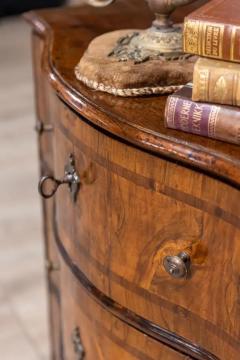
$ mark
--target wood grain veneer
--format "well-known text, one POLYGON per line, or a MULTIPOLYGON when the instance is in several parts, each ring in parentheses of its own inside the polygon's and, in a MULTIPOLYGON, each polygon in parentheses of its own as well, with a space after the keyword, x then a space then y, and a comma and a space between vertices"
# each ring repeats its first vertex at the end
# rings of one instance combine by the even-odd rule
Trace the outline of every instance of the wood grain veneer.
MULTIPOLYGON (((239 150, 237 146, 165 129, 163 125, 163 113, 166 97, 151 97, 139 99, 119 99, 109 95, 91 91, 75 80, 73 70, 90 39, 103 32, 128 26, 145 28, 152 18, 144 2, 120 0, 107 9, 94 9, 84 6, 78 8, 31 13, 26 15, 33 25, 33 47, 38 121, 54 126, 52 131, 43 131, 39 136, 41 175, 49 174, 61 179, 70 152, 74 154, 78 175, 87 177, 88 181, 83 181, 75 204, 72 200, 67 187, 60 187, 54 198, 43 202, 47 261, 59 267, 59 271, 48 270, 51 328, 54 359, 77 360, 71 334, 78 327, 87 360, 134 359, 216 359, 239 360, 239 311, 240 201, 240 171, 239 150), (170 277, 163 268, 163 258, 167 255, 174 255, 183 250, 189 251, 192 261, 192 270, 190 279, 177 280, 170 277), (132 17, 138 7, 140 18, 132 17)), ((174 15, 179 19, 184 13, 174 15)))
POLYGON ((111 30, 129 27, 138 28, 147 27, 153 18, 144 1, 141 0, 141 7, 138 0, 120 0, 112 6, 102 9, 96 9, 84 6, 67 10, 43 10, 36 13, 30 13, 25 16, 33 25, 35 30, 44 40, 43 66, 48 74, 50 82, 59 96, 75 110, 79 112, 94 124, 111 133, 140 147, 202 169, 225 179, 239 186, 239 147, 234 145, 226 146, 224 143, 165 129, 163 122, 163 113, 167 97, 148 97, 140 99, 121 99, 90 90, 80 83, 75 77, 73 69, 86 48, 90 40, 98 35, 111 30), (135 16, 136 6, 139 16, 135 16))

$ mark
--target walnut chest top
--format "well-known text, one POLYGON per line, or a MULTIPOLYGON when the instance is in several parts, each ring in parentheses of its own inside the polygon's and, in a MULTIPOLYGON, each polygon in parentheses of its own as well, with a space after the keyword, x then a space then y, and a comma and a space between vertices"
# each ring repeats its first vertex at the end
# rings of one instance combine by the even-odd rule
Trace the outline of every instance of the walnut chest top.
MULTIPOLYGON (((167 129, 164 127, 163 118, 166 96, 156 96, 134 99, 123 99, 90 90, 79 82, 74 76, 74 68, 91 40, 102 33, 123 28, 146 28, 151 22, 152 18, 147 6, 141 1, 137 0, 129 1, 120 0, 112 7, 101 9, 91 8, 87 6, 49 11, 45 10, 26 14, 28 20, 33 24, 35 32, 46 39, 44 65, 49 75, 49 79, 60 97, 72 108, 94 124, 111 133, 142 148, 204 170, 239 185, 240 181, 240 160, 239 147, 208 139, 167 129), (138 7, 138 17, 135 16, 136 6, 138 7)), ((178 20, 182 18, 184 14, 174 14, 178 20)), ((189 7, 184 11, 189 13, 189 7)))

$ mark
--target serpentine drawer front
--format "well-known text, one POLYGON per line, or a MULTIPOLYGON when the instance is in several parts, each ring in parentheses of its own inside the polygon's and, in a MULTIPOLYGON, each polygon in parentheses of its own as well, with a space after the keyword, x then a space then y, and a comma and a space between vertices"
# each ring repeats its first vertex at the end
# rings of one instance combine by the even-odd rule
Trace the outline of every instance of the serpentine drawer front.
POLYGON ((181 360, 186 359, 185 355, 181 354, 136 330, 114 316, 101 305, 96 302, 94 298, 84 289, 78 279, 72 273, 70 268, 65 266, 64 259, 61 268, 62 274, 61 278, 63 291, 62 294, 62 309, 63 313, 68 312, 69 316, 64 316, 63 325, 63 330, 64 358, 73 360, 94 359, 102 359, 106 360, 119 359, 124 359, 133 360, 137 359, 144 360, 152 360, 162 358, 168 360, 181 360), (79 299, 81 299, 81 306, 79 306, 79 299))
MULTIPOLYGON (((129 26, 143 29, 150 22, 150 16, 143 0, 120 0, 107 9, 93 9, 83 5, 78 9, 43 11, 26 15, 34 27, 33 36, 38 118, 42 124, 37 123, 41 165, 39 190, 43 197, 44 221, 51 326, 52 356, 53 360, 149 360, 176 360, 180 359, 217 360, 239 360, 240 342, 239 280, 240 276, 240 172, 239 147, 165 129, 162 120, 166 97, 148 97, 140 99, 122 99, 89 90, 75 79, 73 69, 90 40, 101 33, 129 26), (134 17, 137 6, 140 18, 134 17)), ((184 17, 185 13, 179 13, 176 18, 184 17)))
MULTIPOLYGON (((76 202, 72 201, 68 187, 62 187, 55 196, 57 216, 56 220, 60 239, 71 260, 95 287, 104 294, 131 311, 164 329, 169 330, 200 346, 222 358, 225 350, 234 358, 238 350, 238 342, 239 324, 231 322, 238 317, 237 290, 239 263, 239 222, 233 211, 239 208, 238 194, 234 189, 205 175, 200 175, 190 170, 122 144, 96 130, 70 111, 65 105, 58 103, 60 117, 55 130, 55 175, 60 179, 70 152, 74 153, 76 169, 82 180, 76 202)), ((147 322, 142 330, 148 332, 147 322)))

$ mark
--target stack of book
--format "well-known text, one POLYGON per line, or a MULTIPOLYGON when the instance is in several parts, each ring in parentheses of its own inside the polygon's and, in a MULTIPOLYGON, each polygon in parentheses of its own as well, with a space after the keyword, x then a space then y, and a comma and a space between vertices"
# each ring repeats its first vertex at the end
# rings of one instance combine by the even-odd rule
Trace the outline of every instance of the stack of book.
POLYGON ((167 127, 216 139, 236 144, 240 144, 240 30, 240 0, 213 0, 208 3, 191 14, 185 19, 184 30, 184 52, 192 54, 199 55, 200 57, 195 64, 193 78, 193 84, 189 84, 168 98, 165 114, 165 123, 167 127))

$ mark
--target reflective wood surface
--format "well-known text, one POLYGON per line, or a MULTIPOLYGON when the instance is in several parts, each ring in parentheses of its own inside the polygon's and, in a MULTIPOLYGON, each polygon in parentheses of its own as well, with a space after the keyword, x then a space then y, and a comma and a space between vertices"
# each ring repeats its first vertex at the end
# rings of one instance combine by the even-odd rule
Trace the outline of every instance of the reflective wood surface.
POLYGON ((122 0, 108 8, 91 10, 84 6, 77 9, 46 11, 26 15, 34 25, 33 41, 38 119, 53 126, 53 131, 39 134, 40 156, 42 175, 53 175, 58 179, 62 177, 69 154, 73 154, 81 185, 77 201, 73 202, 67 186, 60 187, 54 198, 44 202, 45 235, 48 260, 60 266, 60 271, 49 273, 49 284, 53 354, 54 359, 77 359, 82 346, 87 360, 110 360, 112 356, 126 360, 135 359, 207 359, 219 359, 238 360, 240 347, 238 292, 240 245, 240 195, 239 190, 240 180, 239 147, 165 129, 162 120, 166 97, 151 97, 139 99, 119 99, 109 95, 91 91, 75 80, 73 69, 91 38, 106 31, 129 26, 144 27, 151 19, 144 2, 140 5, 141 20, 131 17, 140 2, 122 0), (183 251, 187 252, 191 260, 191 273, 188 279, 174 279, 164 270, 163 261, 167 255, 177 255, 183 251))

